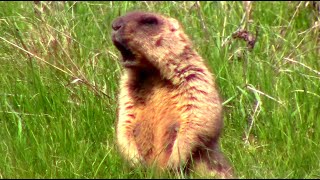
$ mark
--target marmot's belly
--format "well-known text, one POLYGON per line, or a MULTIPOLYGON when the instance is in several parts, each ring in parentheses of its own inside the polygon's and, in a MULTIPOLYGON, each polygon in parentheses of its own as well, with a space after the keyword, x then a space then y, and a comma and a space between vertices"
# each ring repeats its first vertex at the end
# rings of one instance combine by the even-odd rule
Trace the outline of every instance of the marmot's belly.
POLYGON ((170 98, 173 92, 169 92, 163 89, 162 90, 154 94, 146 104, 144 108, 142 108, 137 112, 135 128, 134 129, 134 137, 140 153, 145 159, 148 163, 152 163, 155 159, 160 165, 164 165, 168 159, 171 153, 174 142, 175 141, 180 122, 179 112, 177 112, 177 103, 174 99, 170 98))

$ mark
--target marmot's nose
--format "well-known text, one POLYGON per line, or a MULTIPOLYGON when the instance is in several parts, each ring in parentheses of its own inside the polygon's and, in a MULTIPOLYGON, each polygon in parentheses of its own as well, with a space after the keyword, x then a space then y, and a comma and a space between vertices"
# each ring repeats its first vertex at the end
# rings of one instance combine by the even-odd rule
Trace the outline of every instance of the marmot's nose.
POLYGON ((121 19, 123 18, 119 18, 115 20, 112 24, 112 29, 116 31, 120 29, 124 24, 123 20, 121 19))

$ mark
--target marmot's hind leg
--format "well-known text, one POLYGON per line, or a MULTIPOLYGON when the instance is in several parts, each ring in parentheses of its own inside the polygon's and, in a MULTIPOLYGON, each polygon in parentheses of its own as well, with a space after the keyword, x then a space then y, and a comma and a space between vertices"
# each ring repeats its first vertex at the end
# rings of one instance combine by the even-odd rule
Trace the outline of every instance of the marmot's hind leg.
POLYGON ((202 178, 228 178, 226 179, 234 178, 234 174, 231 166, 224 156, 220 150, 217 146, 212 149, 199 150, 199 151, 194 154, 192 160, 190 160, 190 164, 192 171, 196 172, 195 176, 199 176, 202 178))

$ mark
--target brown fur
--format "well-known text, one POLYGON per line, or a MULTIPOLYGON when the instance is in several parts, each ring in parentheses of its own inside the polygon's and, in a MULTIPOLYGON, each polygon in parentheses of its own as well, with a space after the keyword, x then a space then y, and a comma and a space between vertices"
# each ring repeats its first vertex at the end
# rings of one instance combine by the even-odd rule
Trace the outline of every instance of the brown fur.
POLYGON ((154 163, 161 168, 171 168, 176 169, 181 165, 186 165, 191 170, 201 171, 205 175, 212 174, 221 177, 232 177, 231 168, 219 150, 218 141, 223 124, 222 117, 222 104, 217 90, 215 86, 215 81, 203 60, 192 47, 192 43, 184 32, 177 20, 154 13, 132 12, 115 20, 112 25, 113 30, 112 41, 122 54, 122 64, 126 68, 121 78, 120 85, 117 130, 117 142, 124 156, 134 164, 139 163, 150 165, 154 163))

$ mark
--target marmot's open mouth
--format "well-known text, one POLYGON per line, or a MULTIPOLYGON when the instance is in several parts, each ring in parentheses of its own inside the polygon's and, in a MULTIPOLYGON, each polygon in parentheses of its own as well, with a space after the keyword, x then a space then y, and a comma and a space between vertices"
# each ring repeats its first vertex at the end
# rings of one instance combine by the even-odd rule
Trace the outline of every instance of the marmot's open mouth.
POLYGON ((122 56, 122 64, 127 67, 136 65, 137 62, 135 60, 136 57, 135 56, 129 48, 128 48, 122 43, 114 39, 113 38, 113 42, 116 47, 120 52, 122 56))

